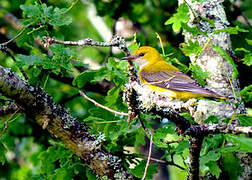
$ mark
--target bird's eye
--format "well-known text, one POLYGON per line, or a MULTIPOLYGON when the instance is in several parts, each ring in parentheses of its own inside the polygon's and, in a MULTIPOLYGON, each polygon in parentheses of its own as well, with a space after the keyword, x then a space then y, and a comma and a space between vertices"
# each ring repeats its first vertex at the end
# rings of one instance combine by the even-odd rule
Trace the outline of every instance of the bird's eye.
POLYGON ((140 57, 144 56, 146 54, 144 53, 140 53, 139 56, 140 57))

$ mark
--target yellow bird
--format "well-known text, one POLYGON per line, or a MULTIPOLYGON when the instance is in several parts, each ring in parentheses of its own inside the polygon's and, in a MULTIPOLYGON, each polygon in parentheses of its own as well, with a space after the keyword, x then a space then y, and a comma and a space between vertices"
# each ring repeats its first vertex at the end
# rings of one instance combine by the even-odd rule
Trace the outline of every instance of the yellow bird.
POLYGON ((226 99, 225 97, 221 96, 214 92, 205 88, 200 85, 193 79, 184 73, 179 70, 179 69, 172 65, 167 62, 162 58, 157 50, 151 47, 147 46, 143 46, 135 50, 132 55, 122 58, 122 60, 133 60, 139 65, 140 69, 138 72, 139 79, 141 84, 149 86, 152 90, 157 91, 165 92, 170 98, 185 99, 195 98, 202 97, 211 97, 215 98, 226 99))

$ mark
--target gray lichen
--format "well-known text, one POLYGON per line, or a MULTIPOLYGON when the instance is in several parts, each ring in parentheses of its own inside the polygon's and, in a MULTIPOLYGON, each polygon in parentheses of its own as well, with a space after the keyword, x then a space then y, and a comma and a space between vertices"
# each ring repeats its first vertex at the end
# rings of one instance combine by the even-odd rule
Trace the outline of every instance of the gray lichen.
POLYGON ((120 172, 126 175, 128 180, 133 178, 122 165, 120 159, 117 157, 112 155, 102 147, 101 142, 105 139, 103 134, 98 135, 98 139, 95 134, 91 134, 85 124, 77 121, 70 115, 69 111, 61 106, 54 103, 52 98, 48 95, 39 87, 30 85, 19 76, 0 66, 0 92, 5 96, 13 100, 18 106, 22 107, 22 110, 32 119, 36 120, 37 123, 56 137, 61 139, 64 144, 77 155, 81 157, 88 165, 90 169, 95 170, 98 175, 111 178, 120 172))
POLYGON ((198 100, 196 99, 191 99, 184 101, 176 99, 171 99, 163 92, 154 91, 147 86, 141 86, 138 82, 134 81, 134 82, 127 84, 126 87, 127 89, 132 88, 137 92, 137 99, 139 102, 139 108, 144 111, 149 111, 153 109, 165 111, 170 111, 171 108, 175 112, 189 112, 194 121, 200 124, 206 119, 210 116, 214 115, 215 116, 220 119, 230 118, 236 113, 240 113, 240 111, 238 108, 235 112, 235 106, 231 103, 226 103, 223 101, 218 101, 203 99, 198 100))

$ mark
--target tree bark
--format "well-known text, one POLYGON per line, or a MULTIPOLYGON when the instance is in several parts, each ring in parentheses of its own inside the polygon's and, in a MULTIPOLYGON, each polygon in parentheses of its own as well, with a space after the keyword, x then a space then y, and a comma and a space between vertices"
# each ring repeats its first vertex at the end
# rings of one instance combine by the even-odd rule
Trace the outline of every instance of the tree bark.
POLYGON ((134 179, 134 177, 122 166, 121 161, 118 157, 114 156, 108 152, 102 147, 101 143, 103 140, 103 135, 96 136, 88 131, 88 129, 84 123, 77 122, 66 109, 59 105, 54 103, 51 97, 44 92, 40 87, 32 85, 23 80, 17 75, 11 72, 11 71, 0 66, 0 92, 5 96, 13 100, 18 106, 22 107, 27 116, 33 119, 44 129, 46 129, 57 138, 61 139, 64 144, 78 156, 98 175, 104 178, 106 177, 112 179, 134 179))
MULTIPOLYGON (((226 59, 213 50, 213 45, 218 46, 227 52, 233 53, 231 45, 230 35, 225 32, 215 33, 216 30, 220 30, 228 27, 229 23, 227 20, 223 5, 222 4, 223 0, 208 0, 201 2, 186 0, 186 2, 189 7, 190 17, 188 24, 191 27, 195 26, 195 22, 198 22, 197 27, 202 31, 207 33, 208 37, 204 35, 198 35, 194 36, 189 32, 184 31, 185 42, 192 41, 198 41, 202 48, 207 45, 204 50, 196 60, 196 64, 200 66, 205 71, 209 72, 209 79, 206 79, 207 85, 206 87, 216 92, 229 98, 229 105, 222 102, 200 100, 198 103, 193 116, 195 121, 199 123, 211 115, 215 115, 222 120, 229 117, 230 118, 236 114, 246 114, 246 109, 240 97, 235 96, 240 93, 239 80, 233 77, 234 67, 230 65, 226 59), (202 17, 214 20, 214 27, 207 21, 202 20, 202 17), (239 107, 235 107, 237 103, 239 107), (195 19, 198 18, 198 21, 195 19)), ((252 179, 252 165, 245 162, 251 162, 251 157, 247 154, 240 154, 242 153, 236 155, 240 158, 244 171, 242 175, 240 175, 240 179, 252 179)), ((196 55, 191 55, 190 58, 191 62, 194 63, 196 55)), ((231 124, 239 125, 239 122, 234 118, 231 124)), ((184 3, 185 0, 179 0, 179 4, 184 3)))

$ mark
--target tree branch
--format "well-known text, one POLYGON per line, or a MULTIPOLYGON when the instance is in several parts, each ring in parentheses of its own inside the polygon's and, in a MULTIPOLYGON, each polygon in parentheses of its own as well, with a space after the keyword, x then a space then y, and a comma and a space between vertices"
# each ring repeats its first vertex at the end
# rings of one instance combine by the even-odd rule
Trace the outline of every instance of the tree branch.
POLYGON ((18 106, 14 103, 10 103, 10 104, 2 106, 1 108, 0 106, 0 116, 5 116, 5 115, 14 113, 17 109, 18 111, 18 106))
POLYGON ((12 99, 17 105, 22 107, 27 116, 35 120, 40 126, 45 128, 56 137, 62 140, 63 143, 78 156, 93 170, 100 176, 107 176, 108 178, 115 179, 119 177, 122 179, 134 179, 121 164, 121 160, 117 157, 110 154, 102 147, 101 142, 104 136, 97 137, 89 132, 88 129, 84 123, 80 123, 75 120, 66 109, 54 103, 51 97, 44 92, 40 87, 31 85, 21 79, 19 76, 0 66, 0 91, 3 95, 12 99))
POLYGON ((189 140, 190 144, 190 147, 189 152, 190 150, 189 159, 189 170, 187 178, 189 180, 199 180, 199 160, 201 148, 203 141, 204 137, 191 136, 189 140))
POLYGON ((61 44, 65 45, 76 46, 95 46, 108 47, 115 46, 122 50, 123 51, 127 53, 129 53, 129 51, 123 38, 115 35, 116 36, 113 36, 111 41, 109 42, 101 42, 95 41, 89 38, 84 39, 77 41, 63 41, 59 40, 49 37, 44 37, 42 38, 46 41, 45 46, 48 46, 53 43, 61 44))

